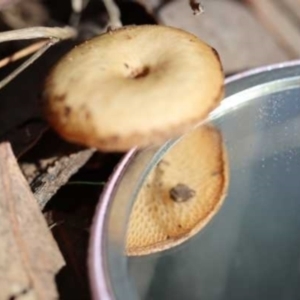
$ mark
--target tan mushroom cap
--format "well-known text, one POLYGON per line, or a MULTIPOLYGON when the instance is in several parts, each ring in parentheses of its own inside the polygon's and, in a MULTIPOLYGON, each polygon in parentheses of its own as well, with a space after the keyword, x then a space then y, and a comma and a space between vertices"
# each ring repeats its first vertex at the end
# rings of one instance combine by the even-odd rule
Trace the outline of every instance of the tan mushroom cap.
POLYGON ((215 50, 192 34, 175 28, 157 25, 144 25, 127 27, 98 36, 76 47, 60 60, 50 73, 45 85, 44 98, 44 105, 46 117, 59 134, 67 140, 106 151, 125 151, 135 146, 142 147, 154 144, 159 144, 182 133, 202 120, 218 105, 223 95, 223 75, 221 63, 215 50))
POLYGON ((139 193, 131 213, 127 230, 126 251, 129 256, 150 254, 171 248, 182 243, 200 231, 219 210, 227 192, 229 177, 227 159, 221 136, 218 130, 209 125, 205 125, 198 128, 187 135, 166 153, 163 159, 151 173, 139 193))

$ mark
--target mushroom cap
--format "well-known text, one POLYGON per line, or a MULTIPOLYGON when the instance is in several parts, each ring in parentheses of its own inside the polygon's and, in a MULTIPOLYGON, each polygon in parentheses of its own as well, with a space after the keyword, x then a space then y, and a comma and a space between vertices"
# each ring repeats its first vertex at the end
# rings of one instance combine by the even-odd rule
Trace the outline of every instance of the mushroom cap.
POLYGON ((62 137, 69 141, 106 151, 126 151, 133 147, 145 147, 151 145, 158 145, 168 139, 178 136, 207 117, 210 112, 218 105, 223 95, 223 88, 224 78, 221 63, 215 50, 192 34, 176 28, 157 25, 144 25, 127 27, 100 35, 74 48, 58 62, 49 75, 45 85, 44 94, 44 106, 46 118, 62 137))
POLYGON ((137 197, 130 215, 126 240, 126 251, 129 256, 138 256, 157 252, 171 248, 184 242, 200 231, 212 218, 219 210, 227 192, 229 176, 227 158, 221 135, 218 130, 209 125, 204 125, 189 133, 185 136, 167 152, 160 163, 152 170, 137 197))

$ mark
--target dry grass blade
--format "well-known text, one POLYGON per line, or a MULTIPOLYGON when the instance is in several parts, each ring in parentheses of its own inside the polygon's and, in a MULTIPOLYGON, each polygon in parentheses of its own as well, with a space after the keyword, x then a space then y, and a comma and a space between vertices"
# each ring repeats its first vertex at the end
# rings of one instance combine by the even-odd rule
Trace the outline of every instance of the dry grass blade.
POLYGON ((58 297, 55 282, 56 277, 64 265, 64 261, 41 213, 36 201, 33 196, 26 181, 19 168, 16 160, 8 143, 1 143, 0 148, 0 216, 1 221, 0 226, 1 235, 0 246, 0 299, 15 299, 21 295, 23 299, 57 299, 58 297))
POLYGON ((29 28, 9 31, 0 33, 0 43, 3 42, 15 40, 42 38, 46 38, 50 40, 31 57, 22 64, 15 70, 0 82, 0 89, 10 82, 19 74, 29 66, 40 57, 53 45, 62 40, 71 38, 75 36, 77 32, 73 28, 69 27, 59 28, 35 27, 29 28))
POLYGON ((40 41, 38 42, 33 44, 20 50, 9 56, 5 58, 0 60, 0 68, 1 68, 9 64, 25 57, 37 51, 47 44, 49 42, 45 41, 40 41))
POLYGON ((30 28, 20 29, 11 31, 1 32, 0 37, 0 43, 3 42, 17 40, 23 40, 43 38, 55 38, 59 40, 63 40, 71 38, 76 36, 76 32, 73 28, 69 27, 62 27, 64 28, 56 27, 32 27, 30 28))
POLYGON ((0 82, 0 89, 2 88, 10 82, 19 74, 29 66, 40 57, 53 45, 59 41, 56 39, 52 39, 38 51, 22 64, 15 70, 2 80, 0 82))

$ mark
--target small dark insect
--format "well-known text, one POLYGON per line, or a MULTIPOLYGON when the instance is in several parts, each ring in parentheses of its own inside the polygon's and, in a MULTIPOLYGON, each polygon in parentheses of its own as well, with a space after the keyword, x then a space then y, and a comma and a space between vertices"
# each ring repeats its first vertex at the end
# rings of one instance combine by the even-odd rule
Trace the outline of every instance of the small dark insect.
POLYGON ((196 194, 195 190, 192 189, 186 185, 181 183, 179 183, 174 187, 170 189, 169 194, 171 199, 176 202, 184 202, 194 197, 196 194))
POLYGON ((201 1, 193 0, 188 1, 190 2, 190 6, 192 9, 194 15, 199 15, 203 13, 204 12, 204 8, 202 4, 199 2, 201 1))

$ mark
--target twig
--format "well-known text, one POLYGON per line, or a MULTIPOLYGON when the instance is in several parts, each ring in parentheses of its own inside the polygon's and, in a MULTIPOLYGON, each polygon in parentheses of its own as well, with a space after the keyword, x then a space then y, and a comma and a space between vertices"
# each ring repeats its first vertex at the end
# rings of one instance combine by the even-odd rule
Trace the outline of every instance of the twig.
POLYGON ((0 61, 0 68, 1 68, 9 64, 25 57, 35 52, 44 46, 49 42, 47 41, 40 41, 38 42, 33 44, 20 50, 9 56, 1 60, 0 61))
POLYGON ((98 182, 82 181, 70 181, 65 184, 67 185, 81 185, 85 186, 83 185, 99 186, 104 186, 105 184, 105 182, 98 182))
POLYGON ((0 89, 1 89, 10 82, 19 74, 29 66, 36 60, 41 56, 53 45, 59 41, 58 39, 49 39, 51 40, 47 42, 47 44, 34 54, 22 64, 15 70, 2 80, 0 82, 0 89))
POLYGON ((65 223, 65 221, 63 220, 59 222, 55 222, 51 224, 48 226, 49 230, 51 230, 56 227, 65 223))
POLYGON ((3 42, 17 40, 37 39, 40 38, 55 38, 59 40, 63 40, 71 38, 76 36, 76 32, 73 28, 69 27, 60 28, 58 27, 33 27, 29 28, 14 30, 3 32, 0 33, 0 43, 3 42))
POLYGON ((115 29, 121 27, 122 27, 122 23, 120 19, 121 16, 120 11, 118 7, 115 3, 114 0, 103 0, 103 2, 107 11, 109 18, 109 27, 115 29))
POLYGON ((25 40, 38 38, 51 39, 31 57, 22 64, 15 70, 5 78, 0 81, 0 89, 2 88, 11 81, 19 74, 25 69, 29 66, 49 49, 53 45, 62 40, 71 38, 76 36, 76 32, 73 28, 69 27, 60 28, 40 27, 32 27, 23 29, 8 31, 0 33, 0 43, 3 42, 15 40, 25 40))

